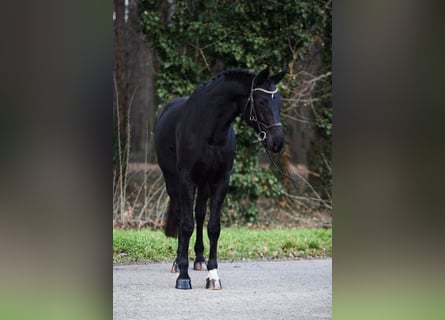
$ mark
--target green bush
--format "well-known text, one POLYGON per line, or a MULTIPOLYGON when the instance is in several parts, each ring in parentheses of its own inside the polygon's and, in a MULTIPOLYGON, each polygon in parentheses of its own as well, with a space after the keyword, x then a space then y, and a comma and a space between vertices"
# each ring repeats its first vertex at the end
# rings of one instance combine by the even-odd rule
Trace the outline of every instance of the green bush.
POLYGON ((260 168, 258 166, 258 154, 262 148, 261 144, 256 143, 256 136, 254 130, 247 125, 239 118, 234 123, 237 139, 237 148, 233 171, 231 175, 229 190, 223 214, 229 214, 232 219, 243 219, 253 222, 259 212, 256 202, 260 196, 271 197, 279 197, 284 190, 282 183, 271 170, 260 168))

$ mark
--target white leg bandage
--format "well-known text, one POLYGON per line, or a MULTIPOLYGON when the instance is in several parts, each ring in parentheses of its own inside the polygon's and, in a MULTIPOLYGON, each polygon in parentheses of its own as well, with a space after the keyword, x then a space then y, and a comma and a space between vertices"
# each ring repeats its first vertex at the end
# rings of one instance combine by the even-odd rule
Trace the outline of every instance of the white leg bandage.
POLYGON ((219 277, 217 273, 217 269, 213 269, 211 270, 210 270, 208 274, 208 278, 211 280, 219 280, 219 277))

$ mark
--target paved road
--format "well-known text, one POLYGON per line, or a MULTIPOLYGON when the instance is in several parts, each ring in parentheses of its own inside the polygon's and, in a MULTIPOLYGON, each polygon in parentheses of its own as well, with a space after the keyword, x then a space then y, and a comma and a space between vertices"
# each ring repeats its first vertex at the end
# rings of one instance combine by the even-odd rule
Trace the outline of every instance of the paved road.
POLYGON ((190 270, 193 290, 179 290, 174 288, 177 275, 170 273, 170 263, 130 265, 115 265, 113 269, 113 320, 135 320, 148 319, 152 320, 201 319, 223 320, 244 319, 299 319, 331 319, 332 277, 332 259, 317 260, 219 263, 219 273, 223 289, 218 291, 205 290, 205 281, 208 272, 190 270))

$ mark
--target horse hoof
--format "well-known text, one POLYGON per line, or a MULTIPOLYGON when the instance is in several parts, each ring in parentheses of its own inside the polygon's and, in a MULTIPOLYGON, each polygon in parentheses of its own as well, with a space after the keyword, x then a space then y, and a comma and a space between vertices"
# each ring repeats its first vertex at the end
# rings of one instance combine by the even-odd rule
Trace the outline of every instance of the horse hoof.
POLYGON ((177 263, 175 262, 174 262, 171 269, 171 273, 179 273, 179 268, 177 263))
POLYGON ((206 263, 205 262, 201 262, 195 261, 194 264, 194 270, 201 271, 206 271, 207 269, 206 263))
POLYGON ((220 279, 214 280, 216 279, 211 279, 207 278, 206 281, 206 289, 213 290, 221 290, 222 288, 221 282, 220 279))
POLYGON ((191 282, 191 280, 189 279, 177 279, 176 282, 176 289, 183 289, 187 290, 188 289, 192 289, 191 282))

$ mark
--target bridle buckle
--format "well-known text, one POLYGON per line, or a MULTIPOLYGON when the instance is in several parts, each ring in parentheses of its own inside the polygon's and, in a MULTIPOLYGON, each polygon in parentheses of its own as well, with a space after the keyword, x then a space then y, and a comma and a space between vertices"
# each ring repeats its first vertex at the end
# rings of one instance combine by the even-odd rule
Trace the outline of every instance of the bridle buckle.
POLYGON ((259 141, 257 142, 262 142, 266 140, 267 138, 267 132, 265 131, 260 131, 258 134, 257 140, 259 141))

